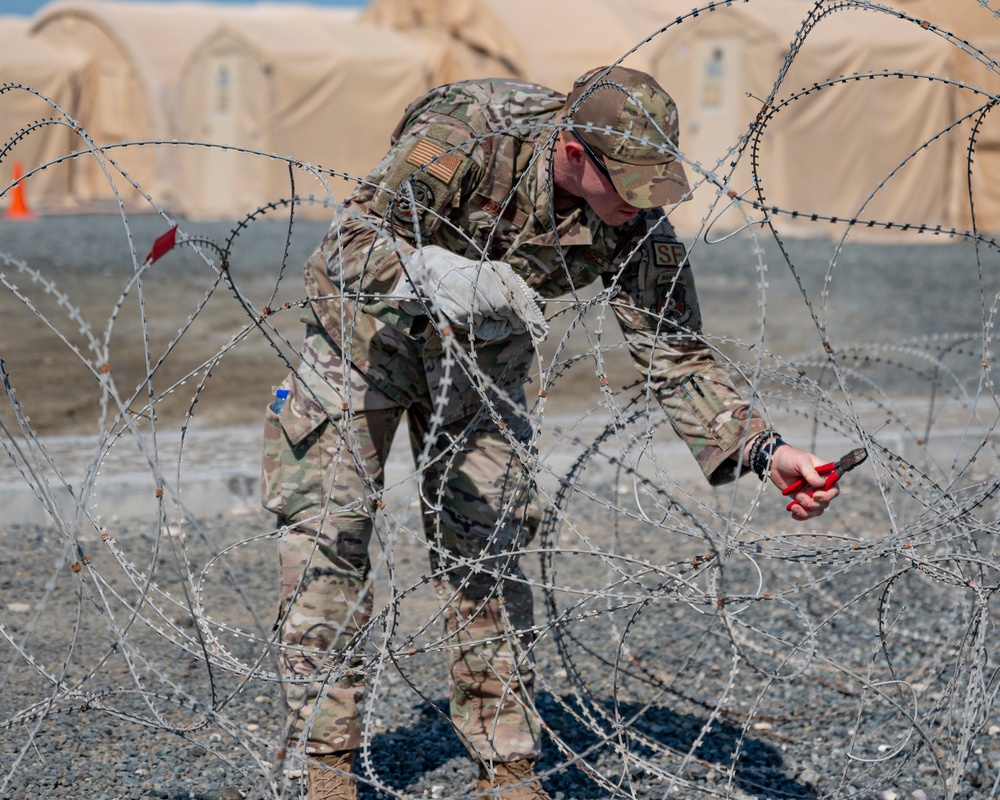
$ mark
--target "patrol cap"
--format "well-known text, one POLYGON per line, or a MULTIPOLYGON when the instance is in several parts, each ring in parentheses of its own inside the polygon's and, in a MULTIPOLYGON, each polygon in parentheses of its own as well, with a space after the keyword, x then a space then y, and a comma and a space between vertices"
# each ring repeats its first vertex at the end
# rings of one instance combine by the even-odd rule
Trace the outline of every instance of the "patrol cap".
POLYGON ((690 190, 681 162, 676 157, 679 129, 678 112, 674 101, 650 75, 633 69, 617 66, 595 68, 578 78, 566 101, 565 112, 573 124, 573 131, 585 144, 602 157, 616 191, 631 205, 641 208, 651 208, 679 202, 690 190))

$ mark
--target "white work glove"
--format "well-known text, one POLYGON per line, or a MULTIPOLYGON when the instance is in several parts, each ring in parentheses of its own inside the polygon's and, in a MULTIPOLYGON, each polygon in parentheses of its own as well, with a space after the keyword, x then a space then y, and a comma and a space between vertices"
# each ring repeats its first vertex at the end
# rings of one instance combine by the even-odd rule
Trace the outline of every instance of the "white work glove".
POLYGON ((546 320, 536 301, 538 296, 508 264, 498 261, 473 261, 438 246, 431 245, 418 249, 406 263, 409 280, 404 276, 392 294, 404 312, 415 316, 426 313, 426 307, 417 297, 428 298, 433 308, 447 319, 456 331, 473 334, 477 340, 492 341, 528 331, 536 342, 544 339, 548 331, 546 320))

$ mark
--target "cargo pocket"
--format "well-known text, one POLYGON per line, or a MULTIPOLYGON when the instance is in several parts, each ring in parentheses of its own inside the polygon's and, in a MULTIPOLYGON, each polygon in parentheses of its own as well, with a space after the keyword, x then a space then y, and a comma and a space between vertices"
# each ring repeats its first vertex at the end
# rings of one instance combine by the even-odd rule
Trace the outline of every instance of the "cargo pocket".
POLYGON ((331 413, 339 417, 339 411, 333 412, 327 409, 292 375, 281 384, 290 393, 279 413, 270 404, 265 412, 262 467, 262 505, 267 510, 291 520, 316 512, 322 507, 325 497, 324 465, 325 461, 322 444, 322 434, 331 423, 331 413))
MULTIPOLYGON (((744 434, 744 423, 733 414, 732 408, 725 400, 729 397, 739 400, 725 384, 693 373, 681 381, 679 395, 688 411, 706 432, 709 438, 722 452, 729 452, 744 434)), ((733 407, 739 407, 738 401, 733 407)))

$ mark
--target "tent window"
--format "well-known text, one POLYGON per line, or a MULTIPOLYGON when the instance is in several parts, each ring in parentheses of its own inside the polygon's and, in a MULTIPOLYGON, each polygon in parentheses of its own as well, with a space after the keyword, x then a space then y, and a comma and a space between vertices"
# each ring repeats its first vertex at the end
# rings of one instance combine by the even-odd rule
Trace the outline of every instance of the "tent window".
POLYGON ((126 111, 128 92, 128 82, 124 67, 120 64, 105 62, 100 65, 95 117, 105 129, 101 134, 109 140, 124 138, 129 129, 128 118, 126 111))
POLYGON ((228 64, 223 63, 217 65, 214 83, 214 91, 213 110, 216 115, 225 116, 230 113, 232 105, 231 95, 232 89, 232 79, 228 64))
POLYGON ((702 94, 702 106, 708 108, 721 108, 724 104, 725 62, 723 48, 717 47, 712 49, 710 57, 705 64, 702 94))

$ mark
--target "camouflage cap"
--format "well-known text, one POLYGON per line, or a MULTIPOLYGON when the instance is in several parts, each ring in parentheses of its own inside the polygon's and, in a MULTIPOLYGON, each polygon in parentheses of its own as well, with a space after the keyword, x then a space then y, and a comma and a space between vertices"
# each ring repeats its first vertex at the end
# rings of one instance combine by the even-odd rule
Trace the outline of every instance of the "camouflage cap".
POLYGON ((650 208, 678 202, 686 197, 690 190, 681 162, 676 157, 679 129, 678 112, 674 102, 651 75, 635 70, 618 66, 596 68, 579 77, 567 98, 565 110, 577 135, 602 158, 618 194, 632 205, 641 208, 650 208))

